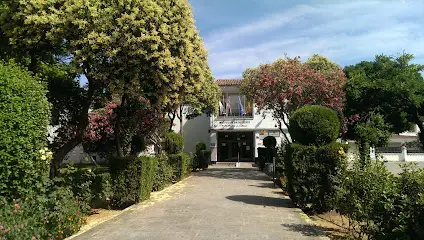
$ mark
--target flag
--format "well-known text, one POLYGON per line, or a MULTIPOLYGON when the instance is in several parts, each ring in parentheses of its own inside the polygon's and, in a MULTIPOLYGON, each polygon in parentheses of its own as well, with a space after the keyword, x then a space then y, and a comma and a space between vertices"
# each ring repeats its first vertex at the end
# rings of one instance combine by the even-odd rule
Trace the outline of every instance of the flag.
POLYGON ((239 112, 240 116, 243 116, 244 115, 244 111, 240 96, 238 97, 239 103, 238 102, 239 108, 239 112))
POLYGON ((219 105, 219 113, 221 116, 224 112, 224 106, 220 100, 219 105))
POLYGON ((232 113, 230 100, 228 97, 227 106, 227 110, 226 108, 228 115, 229 117, 232 113))

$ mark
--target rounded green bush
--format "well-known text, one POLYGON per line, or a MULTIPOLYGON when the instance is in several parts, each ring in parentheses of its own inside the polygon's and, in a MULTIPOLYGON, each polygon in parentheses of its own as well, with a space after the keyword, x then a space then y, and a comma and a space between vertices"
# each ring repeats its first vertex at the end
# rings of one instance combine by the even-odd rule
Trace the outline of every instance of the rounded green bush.
POLYGON ((290 124, 288 129, 291 137, 295 143, 306 145, 312 145, 319 146, 328 144, 335 141, 339 135, 340 125, 340 121, 336 112, 329 108, 323 106, 309 105, 299 109, 293 113, 289 120, 290 124))
POLYGON ((184 140, 183 136, 177 133, 173 132, 168 132, 166 135, 164 145, 165 152, 169 154, 177 154, 181 152, 182 152, 184 145, 184 140))
POLYGON ((276 138, 272 136, 268 136, 263 139, 263 143, 266 148, 275 148, 277 144, 276 138))
POLYGON ((49 103, 46 97, 46 91, 41 83, 28 72, 15 64, 11 63, 7 64, 0 61, 0 172, 0 195, 12 199, 22 198, 27 196, 35 191, 43 188, 43 181, 48 177, 49 163, 45 156, 41 156, 40 150, 47 144, 47 128, 49 123, 50 117, 49 103))

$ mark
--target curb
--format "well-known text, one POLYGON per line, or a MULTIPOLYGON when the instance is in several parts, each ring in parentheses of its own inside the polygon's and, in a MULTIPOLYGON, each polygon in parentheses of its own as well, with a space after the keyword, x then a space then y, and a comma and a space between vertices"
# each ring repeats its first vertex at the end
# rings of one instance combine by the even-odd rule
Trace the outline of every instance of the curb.
MULTIPOLYGON (((113 219, 129 211, 134 210, 138 207, 145 205, 147 206, 145 207, 149 207, 155 204, 157 202, 152 201, 149 199, 144 201, 130 206, 124 209, 118 213, 114 215, 110 216, 110 218, 108 218, 102 221, 100 221, 88 228, 73 235, 66 238, 65 239, 65 240, 69 240, 74 238, 82 234, 87 232, 97 226, 113 219)), ((193 177, 193 174, 184 179, 158 192, 158 194, 162 193, 166 190, 168 190, 181 184, 193 177)))

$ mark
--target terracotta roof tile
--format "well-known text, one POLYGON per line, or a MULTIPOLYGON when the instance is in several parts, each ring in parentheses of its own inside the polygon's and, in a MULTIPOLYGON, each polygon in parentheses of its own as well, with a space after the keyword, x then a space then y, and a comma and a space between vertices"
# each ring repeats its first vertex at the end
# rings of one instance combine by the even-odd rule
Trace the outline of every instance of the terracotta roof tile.
POLYGON ((242 80, 243 79, 216 79, 216 83, 220 86, 236 86, 240 85, 240 84, 242 80))

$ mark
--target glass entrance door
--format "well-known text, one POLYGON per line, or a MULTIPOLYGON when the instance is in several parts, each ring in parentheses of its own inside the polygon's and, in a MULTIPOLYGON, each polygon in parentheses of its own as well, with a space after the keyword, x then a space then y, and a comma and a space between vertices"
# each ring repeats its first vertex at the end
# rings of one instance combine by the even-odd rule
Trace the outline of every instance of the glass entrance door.
POLYGON ((253 149, 253 145, 254 137, 253 132, 218 132, 218 161, 222 161, 233 162, 240 160, 240 161, 249 162, 253 161, 253 156, 254 152, 253 149))

